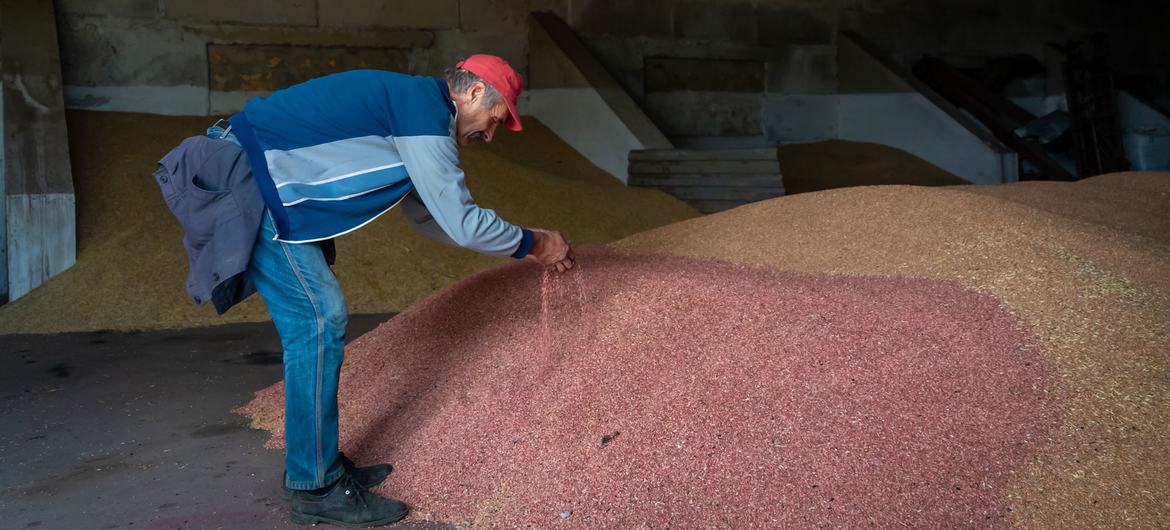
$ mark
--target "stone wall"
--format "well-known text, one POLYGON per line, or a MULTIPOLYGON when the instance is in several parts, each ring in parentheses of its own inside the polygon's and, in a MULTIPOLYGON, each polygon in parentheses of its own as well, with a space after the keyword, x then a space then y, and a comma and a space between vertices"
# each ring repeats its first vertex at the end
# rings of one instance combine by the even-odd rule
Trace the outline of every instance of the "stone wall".
POLYGON ((926 51, 963 64, 991 56, 1029 53, 1051 66, 1047 75, 1013 87, 1017 95, 1044 96, 1062 91, 1049 43, 1105 30, 1114 35, 1115 63, 1128 83, 1141 85, 1151 99, 1166 98, 1170 47, 1160 25, 1170 14, 1170 3, 1152 0, 1109 3, 1102 0, 1039 0, 1032 2, 952 0, 534 0, 57 0, 68 105, 78 107, 183 114, 220 114, 232 111, 255 94, 337 69, 366 66, 435 74, 460 56, 479 51, 501 54, 522 70, 527 64, 529 11, 552 11, 567 21, 632 97, 673 138, 735 137, 773 141, 781 138, 785 120, 817 120, 820 96, 838 93, 837 48, 842 31, 858 31, 907 65, 926 51), (794 96, 804 96, 805 107, 789 107, 794 96))

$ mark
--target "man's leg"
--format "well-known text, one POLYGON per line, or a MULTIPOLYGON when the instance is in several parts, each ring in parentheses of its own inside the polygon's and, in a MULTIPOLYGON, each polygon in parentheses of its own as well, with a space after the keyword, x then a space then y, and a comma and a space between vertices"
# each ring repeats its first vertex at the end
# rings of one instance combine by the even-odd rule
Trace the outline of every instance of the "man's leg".
POLYGON ((267 213, 264 218, 248 272, 264 300, 281 338, 284 355, 286 467, 285 486, 295 490, 309 490, 322 488, 335 482, 345 471, 338 455, 338 419, 337 396, 339 373, 343 358, 347 309, 343 293, 317 244, 292 244, 273 241, 275 231, 267 213))
POLYGON ((283 347, 286 408, 286 486, 292 490, 289 496, 290 514, 294 521, 303 524, 329 523, 352 527, 369 527, 392 523, 406 516, 409 510, 402 502, 377 496, 369 492, 366 485, 381 482, 389 472, 389 465, 356 468, 343 459, 338 450, 338 421, 337 390, 343 355, 347 310, 343 294, 318 244, 290 244, 274 241, 275 231, 270 216, 265 214, 248 272, 266 304, 280 335, 283 347))

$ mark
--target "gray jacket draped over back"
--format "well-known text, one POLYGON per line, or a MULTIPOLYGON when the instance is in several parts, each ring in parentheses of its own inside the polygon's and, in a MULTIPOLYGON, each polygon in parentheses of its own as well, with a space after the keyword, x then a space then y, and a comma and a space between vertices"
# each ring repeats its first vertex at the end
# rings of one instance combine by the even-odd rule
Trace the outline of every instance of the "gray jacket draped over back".
POLYGON ((246 273, 265 209, 259 190, 253 179, 249 162, 242 149, 233 142, 197 136, 186 139, 162 158, 154 175, 166 202, 185 231, 183 244, 188 257, 189 271, 186 284, 188 294, 197 305, 211 301, 220 315, 255 292, 255 287, 246 273))

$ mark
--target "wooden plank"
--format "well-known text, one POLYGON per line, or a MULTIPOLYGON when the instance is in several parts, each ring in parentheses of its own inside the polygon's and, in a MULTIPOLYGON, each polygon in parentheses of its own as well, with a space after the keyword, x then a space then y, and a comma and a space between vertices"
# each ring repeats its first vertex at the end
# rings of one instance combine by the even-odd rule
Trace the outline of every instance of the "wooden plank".
POLYGON ((651 163, 630 161, 628 170, 629 174, 652 174, 659 173, 682 174, 765 174, 769 173, 778 175, 780 171, 778 161, 705 161, 661 163, 651 163))
POLYGON ((630 175, 628 184, 634 186, 648 186, 652 185, 665 186, 720 186, 743 187, 782 187, 782 180, 779 174, 676 174, 661 173, 657 174, 646 174, 630 175))
POLYGON ((713 150, 664 149, 636 150, 630 152, 629 157, 630 161, 676 160, 777 160, 777 148, 770 147, 768 148, 713 150))

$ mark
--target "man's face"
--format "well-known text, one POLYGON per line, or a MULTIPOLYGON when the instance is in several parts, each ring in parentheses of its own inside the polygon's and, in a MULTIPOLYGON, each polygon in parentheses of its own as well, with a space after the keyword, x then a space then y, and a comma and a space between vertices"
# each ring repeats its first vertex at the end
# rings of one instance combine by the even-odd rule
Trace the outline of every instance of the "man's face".
POLYGON ((454 97, 458 111, 456 119, 456 135, 459 145, 466 146, 480 141, 491 142, 497 127, 505 121, 509 113, 507 106, 502 102, 489 109, 483 103, 483 95, 486 87, 481 83, 476 83, 465 92, 454 97))

